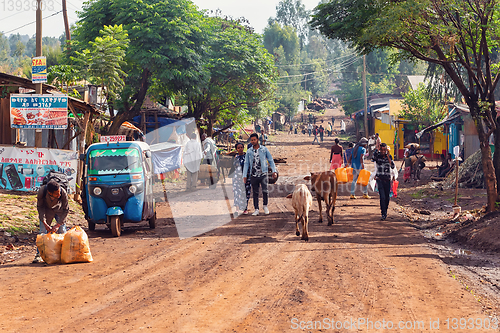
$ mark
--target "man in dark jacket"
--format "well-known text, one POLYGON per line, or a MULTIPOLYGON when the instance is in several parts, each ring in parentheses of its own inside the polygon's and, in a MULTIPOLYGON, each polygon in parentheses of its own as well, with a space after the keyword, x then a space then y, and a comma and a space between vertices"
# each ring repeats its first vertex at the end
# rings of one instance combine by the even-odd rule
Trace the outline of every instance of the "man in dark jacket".
POLYGON ((385 220, 387 217, 387 212, 389 204, 391 183, 392 178, 391 169, 395 169, 395 165, 390 154, 388 152, 387 145, 381 142, 379 151, 375 151, 373 159, 376 165, 376 174, 375 178, 380 196, 381 220, 385 220))
MULTIPOLYGON (((56 232, 63 235, 66 231, 66 219, 69 212, 69 206, 67 192, 54 180, 50 180, 47 184, 40 187, 37 197, 37 208, 39 216, 40 226, 40 233, 45 234, 48 232, 56 232), (52 222, 55 218, 57 224, 51 226, 52 222)), ((42 262, 42 260, 37 249, 37 253, 33 262, 34 263, 42 262)))

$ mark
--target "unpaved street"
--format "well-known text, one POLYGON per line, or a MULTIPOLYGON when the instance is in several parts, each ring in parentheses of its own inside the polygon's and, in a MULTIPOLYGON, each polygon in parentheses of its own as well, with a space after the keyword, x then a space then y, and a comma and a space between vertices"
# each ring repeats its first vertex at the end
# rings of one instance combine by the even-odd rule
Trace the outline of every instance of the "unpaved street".
POLYGON ((491 332, 499 330, 484 330, 484 323, 494 328, 495 320, 487 310, 488 305, 466 289, 448 270, 437 252, 429 247, 426 240, 391 208, 387 221, 380 221, 378 198, 350 200, 344 188, 337 202, 334 225, 319 224, 317 202, 310 216, 310 241, 306 243, 296 236, 290 199, 285 198, 294 183, 301 181, 308 168, 322 167, 321 161, 327 159, 333 138, 327 138, 321 146, 311 146, 312 136, 280 134, 274 138, 270 149, 275 157, 288 158, 288 164, 279 164, 280 180, 271 193, 270 216, 241 216, 218 228, 195 237, 180 239, 167 206, 163 204, 158 209, 159 225, 155 230, 148 229, 146 225, 127 227, 121 238, 113 238, 102 226, 89 234, 94 262, 89 264, 56 265, 31 264, 32 256, 0 266, 0 330, 7 332, 139 332, 285 332, 294 331, 317 332, 321 331, 350 332, 491 332), (370 320, 369 330, 361 318, 370 320), (460 321, 462 317, 468 324, 464 327, 460 321), (341 327, 327 327, 333 322, 341 327))

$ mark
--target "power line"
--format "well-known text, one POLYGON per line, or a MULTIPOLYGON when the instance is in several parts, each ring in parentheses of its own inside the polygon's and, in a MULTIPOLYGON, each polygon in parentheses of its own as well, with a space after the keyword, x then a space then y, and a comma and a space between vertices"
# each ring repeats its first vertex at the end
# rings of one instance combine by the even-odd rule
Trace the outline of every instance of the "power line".
MULTIPOLYGON (((29 25, 36 23, 36 21, 34 21, 29 23, 28 23, 4 33, 5 34, 7 34, 20 29, 29 25)), ((62 12, 62 10, 45 17, 41 19, 44 20, 51 17, 56 15, 62 12)))
POLYGON ((338 66, 340 66, 340 68, 338 68, 335 66, 317 71, 313 72, 300 74, 284 76, 279 77, 279 79, 286 78, 296 77, 305 76, 328 70, 334 69, 335 70, 340 71, 348 67, 354 63, 358 60, 359 60, 359 57, 355 57, 348 60, 347 60, 338 66))
MULTIPOLYGON (((297 67, 311 65, 318 64, 316 63, 310 63, 308 64, 287 65, 279 65, 275 67, 297 67)), ((349 57, 353 55, 356 55, 356 53, 352 53, 352 54, 345 55, 334 59, 328 60, 325 62, 332 62, 336 60, 343 59, 341 58, 349 57)))
POLYGON ((11 15, 4 18, 0 19, 0 21, 2 21, 14 16, 19 14, 23 12, 24 11, 19 11, 11 15))

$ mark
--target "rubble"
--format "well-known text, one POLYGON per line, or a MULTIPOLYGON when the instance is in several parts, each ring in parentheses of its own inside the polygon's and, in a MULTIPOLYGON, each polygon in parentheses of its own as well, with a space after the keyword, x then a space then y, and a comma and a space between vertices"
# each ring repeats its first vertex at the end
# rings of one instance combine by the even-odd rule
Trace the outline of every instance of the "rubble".
MULTIPOLYGON (((484 175, 482 167, 481 152, 477 151, 463 162, 459 167, 458 182, 460 188, 484 188, 484 175)), ((456 174, 454 169, 443 182, 442 180, 442 186, 445 188, 454 188, 455 186, 456 174)))

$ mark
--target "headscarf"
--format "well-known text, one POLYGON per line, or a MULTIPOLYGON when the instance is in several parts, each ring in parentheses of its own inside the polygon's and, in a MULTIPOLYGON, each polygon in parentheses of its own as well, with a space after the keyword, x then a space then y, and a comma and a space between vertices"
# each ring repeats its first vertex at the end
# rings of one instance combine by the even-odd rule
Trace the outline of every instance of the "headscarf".
POLYGON ((362 137, 358 143, 357 143, 353 149, 352 158, 356 158, 357 156, 359 146, 361 146, 363 144, 367 144, 368 142, 368 140, 364 137, 362 137))

